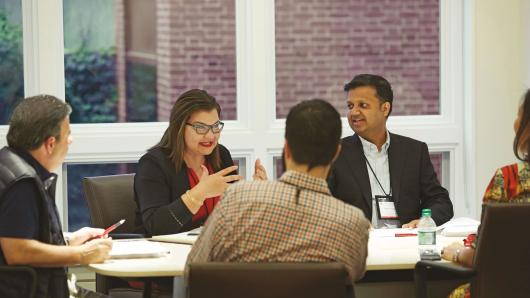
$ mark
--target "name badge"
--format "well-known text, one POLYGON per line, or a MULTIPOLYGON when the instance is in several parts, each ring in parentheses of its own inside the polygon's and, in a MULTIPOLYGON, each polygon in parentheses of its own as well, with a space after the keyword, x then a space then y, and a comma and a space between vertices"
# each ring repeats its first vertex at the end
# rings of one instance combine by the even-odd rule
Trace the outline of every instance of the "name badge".
POLYGON ((386 196, 376 195, 375 197, 378 215, 380 220, 381 219, 397 219, 400 217, 398 217, 394 202, 392 196, 386 196))

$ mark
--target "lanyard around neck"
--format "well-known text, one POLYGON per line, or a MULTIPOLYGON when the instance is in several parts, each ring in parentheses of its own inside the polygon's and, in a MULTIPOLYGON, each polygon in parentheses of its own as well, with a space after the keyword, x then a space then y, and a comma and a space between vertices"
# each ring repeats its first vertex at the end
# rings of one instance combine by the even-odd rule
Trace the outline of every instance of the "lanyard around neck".
POLYGON ((363 156, 372 173, 378 184, 380 188, 385 195, 386 196, 391 196, 392 192, 391 184, 390 186, 389 193, 387 194, 384 189, 376 174, 367 158, 365 154, 363 152, 363 156))

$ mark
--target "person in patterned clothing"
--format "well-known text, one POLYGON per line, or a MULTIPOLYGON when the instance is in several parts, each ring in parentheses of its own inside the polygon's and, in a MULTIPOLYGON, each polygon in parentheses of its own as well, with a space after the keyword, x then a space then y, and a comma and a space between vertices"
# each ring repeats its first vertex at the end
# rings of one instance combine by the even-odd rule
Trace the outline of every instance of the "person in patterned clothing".
POLYGON ((291 109, 286 120, 284 155, 286 171, 278 181, 257 181, 236 183, 227 189, 222 200, 207 221, 200 235, 188 256, 185 275, 187 277, 190 263, 199 262, 337 262, 344 264, 348 272, 352 282, 361 278, 365 272, 369 231, 369 223, 361 210, 333 197, 325 180, 332 162, 340 151, 341 123, 339 113, 328 103, 322 100, 316 99, 302 102, 291 109))
MULTIPOLYGON (((530 89, 527 91, 519 108, 517 117, 514 123, 514 129, 516 133, 513 146, 514 153, 520 162, 504 166, 496 170, 494 175, 486 189, 483 199, 484 203, 498 202, 507 203, 530 203, 530 159, 529 155, 530 151, 530 89)), ((476 237, 468 248, 457 242, 450 245, 442 250, 442 258, 455 262, 467 267, 472 267, 477 239, 476 237)), ((450 294, 449 298, 467 297, 471 297, 470 288, 470 284, 464 284, 456 289, 450 294)))

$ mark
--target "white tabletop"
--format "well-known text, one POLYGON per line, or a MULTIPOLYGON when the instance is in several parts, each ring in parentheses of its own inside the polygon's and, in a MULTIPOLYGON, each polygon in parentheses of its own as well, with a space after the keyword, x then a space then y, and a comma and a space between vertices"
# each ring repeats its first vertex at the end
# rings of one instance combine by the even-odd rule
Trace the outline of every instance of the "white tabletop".
MULTIPOLYGON (((171 251, 167 256, 158 258, 130 259, 107 260, 104 264, 92 264, 88 266, 91 270, 103 275, 123 277, 150 277, 173 276, 182 276, 184 272, 184 268, 187 256, 192 246, 187 244, 161 243, 171 251)), ((371 232, 368 247, 367 270, 386 270, 413 269, 418 260, 419 262, 418 241, 416 236, 402 237, 377 237, 371 232)), ((437 236, 437 247, 439 250, 450 243, 457 241, 461 241, 464 237, 449 237, 437 236)))
POLYGON ((169 249, 170 253, 163 257, 155 258, 121 259, 110 259, 101 264, 91 264, 87 267, 97 273, 108 276, 127 277, 151 277, 174 276, 182 276, 184 273, 184 268, 187 256, 191 249, 191 245, 168 243, 162 243, 160 244, 169 249))
MULTIPOLYGON (((368 247, 367 270, 388 270, 409 269, 413 269, 416 263, 420 260, 418 248, 418 240, 416 236, 406 237, 374 237, 370 236, 368 247)), ((459 241, 461 242, 464 237, 450 237, 436 236, 438 252, 444 247, 454 242, 459 241)))

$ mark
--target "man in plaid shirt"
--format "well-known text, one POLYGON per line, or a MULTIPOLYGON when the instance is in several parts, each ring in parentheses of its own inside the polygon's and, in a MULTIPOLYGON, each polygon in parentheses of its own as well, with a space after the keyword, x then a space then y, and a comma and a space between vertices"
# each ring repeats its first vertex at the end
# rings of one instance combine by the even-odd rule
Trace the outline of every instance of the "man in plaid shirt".
POLYGON ((361 210, 331 196, 326 180, 332 162, 337 156, 340 150, 341 124, 340 115, 330 104, 322 100, 315 99, 300 103, 291 109, 286 120, 284 159, 287 170, 278 181, 258 181, 237 183, 227 189, 222 200, 207 221, 200 236, 194 245, 187 259, 187 264, 194 262, 339 262, 345 265, 352 282, 361 278, 365 271, 369 230, 369 224, 361 210))

